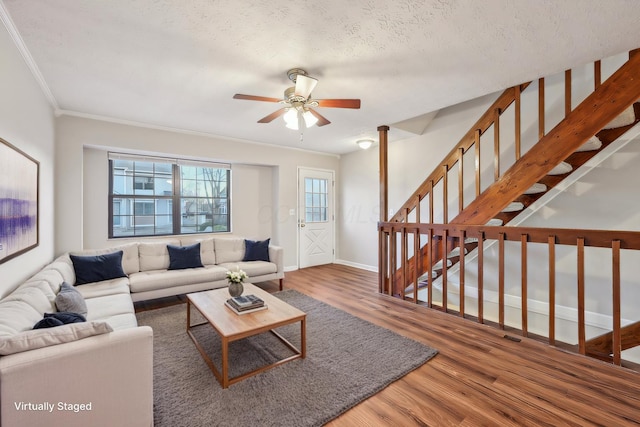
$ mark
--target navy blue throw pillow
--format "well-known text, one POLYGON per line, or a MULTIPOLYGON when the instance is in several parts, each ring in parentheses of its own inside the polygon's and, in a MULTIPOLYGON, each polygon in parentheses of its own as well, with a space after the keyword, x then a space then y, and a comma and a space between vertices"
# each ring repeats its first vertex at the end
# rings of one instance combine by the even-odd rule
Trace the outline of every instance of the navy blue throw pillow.
POLYGON ((166 245, 169 253, 170 261, 169 270, 173 270, 193 268, 204 267, 201 261, 200 248, 200 242, 189 246, 184 246, 166 245))
POLYGON ((265 261, 270 262, 269 253, 269 248, 270 238, 263 241, 259 241, 245 240, 245 253, 243 261, 265 261))
POLYGON ((53 317, 46 317, 36 323, 33 327, 33 329, 38 329, 49 328, 63 325, 64 323, 60 320, 53 317))
POLYGON ((122 267, 122 263, 123 251, 121 250, 116 252, 102 255, 90 256, 80 256, 70 255, 74 268, 76 276, 76 285, 79 285, 123 277, 126 277, 122 267))
POLYGON ((34 325, 33 329, 49 328, 71 323, 75 323, 86 322, 85 317, 80 314, 76 313, 68 312, 58 312, 54 313, 45 313, 43 319, 39 321, 34 325))
POLYGON ((78 313, 68 312, 56 312, 54 313, 45 313, 44 316, 45 319, 51 318, 56 319, 60 321, 64 324, 86 322, 86 318, 82 315, 78 313))

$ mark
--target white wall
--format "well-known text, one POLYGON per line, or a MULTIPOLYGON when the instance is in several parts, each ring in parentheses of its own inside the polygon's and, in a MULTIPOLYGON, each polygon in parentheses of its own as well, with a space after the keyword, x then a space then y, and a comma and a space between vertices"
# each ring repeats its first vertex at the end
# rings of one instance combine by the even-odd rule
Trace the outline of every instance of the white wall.
POLYGON ((297 216, 288 214, 291 208, 297 210, 297 167, 321 168, 338 171, 339 160, 337 156, 257 144, 235 140, 162 130, 70 116, 63 116, 57 119, 56 142, 58 147, 56 161, 56 226, 57 236, 55 250, 57 254, 82 248, 111 246, 123 240, 108 240, 107 226, 108 165, 106 161, 106 151, 135 152, 228 162, 232 164, 232 226, 234 235, 257 238, 271 237, 274 243, 284 247, 285 268, 297 267, 297 216))
POLYGON ((53 174, 54 168, 54 123, 53 110, 19 52, 4 26, 0 26, 0 49, 2 60, 0 70, 0 137, 40 162, 39 197, 39 246, 17 257, 0 264, 0 297, 5 295, 22 281, 30 276, 51 260, 54 252, 54 220, 53 216, 54 194, 53 174))
MULTIPOLYGON (((377 250, 378 246, 377 223, 379 219, 379 148, 376 143, 371 149, 358 151, 342 156, 340 161, 339 200, 339 233, 338 256, 339 262, 377 271, 378 257, 377 250)), ((492 94, 441 110, 433 120, 423 135, 399 141, 389 143, 388 165, 389 175, 389 207, 395 212, 424 180, 499 95, 492 94)), ((394 129, 389 130, 389 140, 393 141, 394 129)))

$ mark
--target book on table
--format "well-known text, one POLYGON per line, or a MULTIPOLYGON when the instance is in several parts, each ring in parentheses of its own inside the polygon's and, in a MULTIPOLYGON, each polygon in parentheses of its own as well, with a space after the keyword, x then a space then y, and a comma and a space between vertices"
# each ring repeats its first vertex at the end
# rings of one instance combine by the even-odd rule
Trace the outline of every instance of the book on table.
POLYGON ((242 296, 233 297, 228 300, 235 307, 239 309, 246 308, 253 308, 258 307, 264 305, 264 301, 258 297, 254 295, 240 295, 242 296))
POLYGON ((227 299, 229 300, 225 301, 225 305, 229 307, 233 312, 239 315, 241 315, 251 313, 257 311, 263 310, 268 308, 268 306, 264 303, 260 305, 255 306, 251 306, 247 308, 240 308, 240 309, 234 306, 232 302, 232 299, 227 299))
POLYGON ((267 307, 263 300, 258 297, 254 295, 245 295, 231 298, 226 301, 226 304, 236 312, 239 313, 243 313, 249 311, 253 311, 267 307))

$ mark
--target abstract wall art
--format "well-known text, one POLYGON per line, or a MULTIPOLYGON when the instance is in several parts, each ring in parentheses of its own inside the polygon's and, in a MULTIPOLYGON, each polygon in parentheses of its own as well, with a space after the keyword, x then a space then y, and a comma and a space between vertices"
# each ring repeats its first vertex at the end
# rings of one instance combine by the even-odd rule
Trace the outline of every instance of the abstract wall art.
POLYGON ((29 156, 4 140, 0 137, 0 263, 7 261, 38 246, 39 240, 38 220, 39 172, 39 162, 29 156))

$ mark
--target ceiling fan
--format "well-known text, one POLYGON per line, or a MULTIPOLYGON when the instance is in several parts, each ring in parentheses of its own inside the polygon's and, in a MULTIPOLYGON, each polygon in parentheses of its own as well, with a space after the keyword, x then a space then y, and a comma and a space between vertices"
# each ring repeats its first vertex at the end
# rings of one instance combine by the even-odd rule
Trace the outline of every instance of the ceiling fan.
POLYGON ((287 71, 287 76, 295 85, 284 90, 284 99, 240 94, 234 94, 233 99, 239 99, 279 103, 284 105, 284 107, 266 116, 258 121, 258 123, 268 123, 283 115, 288 128, 300 130, 310 127, 314 125, 321 126, 327 125, 331 122, 311 107, 343 108, 360 109, 360 99, 312 99, 311 94, 318 82, 315 78, 309 77, 307 71, 299 68, 295 68, 287 71))

